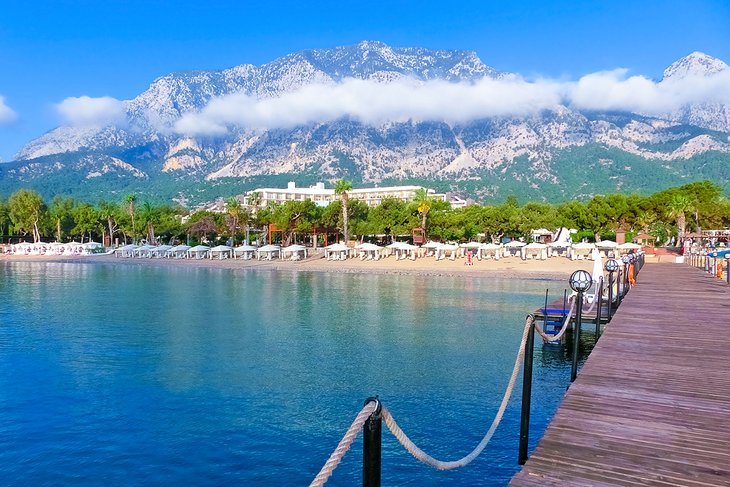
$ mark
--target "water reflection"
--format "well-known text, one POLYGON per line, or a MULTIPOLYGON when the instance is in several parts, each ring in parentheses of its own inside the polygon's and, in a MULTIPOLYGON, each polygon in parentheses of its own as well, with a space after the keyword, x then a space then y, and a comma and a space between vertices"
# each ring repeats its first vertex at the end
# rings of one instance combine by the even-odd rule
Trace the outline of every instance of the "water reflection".
MULTIPOLYGON (((429 451, 449 457, 476 445, 499 404, 517 351, 526 313, 539 306, 547 286, 552 294, 561 293, 563 283, 443 276, 438 277, 289 272, 74 264, 6 263, 3 268, 0 337, 0 426, 0 433, 4 454, 0 470, 9 483, 70 485, 75 481, 55 476, 69 464, 79 465, 79 475, 96 483, 190 483, 190 479, 250 484, 304 484, 310 480, 367 396, 380 393, 405 427, 416 434, 429 451)), ((472 470, 438 474, 416 463, 396 445, 386 439, 384 475, 393 484, 503 485, 515 470, 519 401, 513 401, 486 457, 472 470)), ((544 426, 561 397, 570 360, 563 348, 555 352, 537 347, 534 420, 544 426)), ((357 454, 343 463, 333 484, 350 484, 360 475, 357 454)))

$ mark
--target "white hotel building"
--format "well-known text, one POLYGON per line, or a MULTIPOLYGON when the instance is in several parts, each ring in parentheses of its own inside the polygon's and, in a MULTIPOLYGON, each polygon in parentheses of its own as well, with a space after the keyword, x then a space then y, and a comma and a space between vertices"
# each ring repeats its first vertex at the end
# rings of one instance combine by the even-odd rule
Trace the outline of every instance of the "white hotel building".
MULTIPOLYGON (((260 198, 259 206, 266 206, 269 202, 282 203, 289 201, 299 201, 310 200, 321 206, 327 206, 330 202, 339 200, 339 196, 335 194, 335 189, 326 189, 321 181, 313 186, 305 188, 298 188, 294 182, 289 182, 287 188, 259 188, 246 193, 246 201, 252 193, 258 193, 260 198)), ((349 198, 363 201, 370 206, 377 206, 386 198, 394 198, 406 201, 412 201, 415 197, 415 193, 422 186, 393 186, 389 187, 361 188, 353 189, 347 192, 349 198)), ((447 200, 446 195, 438 193, 431 189, 424 188, 429 196, 435 199, 447 200)), ((466 202, 458 198, 450 198, 449 201, 454 208, 465 206, 466 202)))

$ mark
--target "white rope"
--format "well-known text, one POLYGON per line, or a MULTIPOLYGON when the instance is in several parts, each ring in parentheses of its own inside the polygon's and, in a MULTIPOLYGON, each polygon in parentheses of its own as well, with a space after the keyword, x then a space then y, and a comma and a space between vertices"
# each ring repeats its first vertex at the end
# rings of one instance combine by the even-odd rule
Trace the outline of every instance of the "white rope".
POLYGON ((544 329, 545 324, 543 320, 542 327, 535 326, 536 331, 544 340, 548 342, 552 342, 559 341, 567 331, 568 327, 567 325, 569 324, 576 307, 575 301, 576 295, 571 295, 568 299, 571 306, 568 313, 565 318, 559 332, 555 335, 551 335, 545 332, 544 329))
POLYGON ((361 410, 325 464, 310 485, 310 487, 320 487, 325 484, 331 475, 351 446, 360 430, 363 426, 365 422, 377 408, 379 404, 378 401, 369 401, 361 410))
POLYGON ((497 413, 488 431, 472 452, 460 459, 453 461, 443 461, 433 458, 413 443, 401 429, 387 408, 383 406, 382 413, 383 419, 390 430, 402 445, 418 460, 439 470, 450 470, 466 466, 477 457, 484 449, 491 439, 502 418, 514 388, 515 384, 525 352, 525 346, 530 327, 534 326, 535 318, 531 314, 526 321, 516 360, 503 398, 497 413))
MULTIPOLYGON (((585 312, 588 313, 592 312, 595 307, 596 303, 599 301, 599 297, 603 291, 603 277, 601 276, 598 280, 596 287, 596 293, 595 291, 593 302, 592 300, 591 305, 585 312)), ((587 300, 584 294, 584 304, 587 300)))

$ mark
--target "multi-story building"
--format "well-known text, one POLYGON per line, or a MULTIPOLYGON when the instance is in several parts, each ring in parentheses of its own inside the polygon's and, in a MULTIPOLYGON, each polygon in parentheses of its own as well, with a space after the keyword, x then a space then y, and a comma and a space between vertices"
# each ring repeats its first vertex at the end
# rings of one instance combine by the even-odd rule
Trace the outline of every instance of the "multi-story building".
MULTIPOLYGON (((245 194, 249 205, 251 201, 251 195, 255 192, 258 196, 258 206, 266 206, 269 202, 280 203, 288 201, 299 201, 310 200, 319 205, 325 206, 333 201, 339 200, 339 196, 335 194, 335 190, 326 188, 322 182, 306 188, 298 188, 294 182, 289 182, 287 188, 259 188, 245 194)), ((406 201, 412 201, 415 197, 416 191, 423 188, 419 186, 391 186, 393 187, 354 188, 348 192, 349 198, 363 201, 370 206, 377 206, 386 198, 394 198, 406 201)), ((443 200, 447 200, 446 195, 424 187, 431 198, 443 200)), ((457 197, 451 206, 459 207, 466 203, 457 197)))

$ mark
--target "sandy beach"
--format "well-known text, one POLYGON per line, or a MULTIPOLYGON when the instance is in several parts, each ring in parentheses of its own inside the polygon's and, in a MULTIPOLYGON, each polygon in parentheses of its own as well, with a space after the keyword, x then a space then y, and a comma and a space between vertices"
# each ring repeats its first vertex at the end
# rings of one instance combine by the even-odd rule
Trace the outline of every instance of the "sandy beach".
POLYGON ((414 260, 395 260, 394 256, 377 261, 362 261, 358 259, 349 259, 345 261, 328 261, 321 255, 312 256, 302 261, 274 260, 210 259, 123 258, 112 255, 68 256, 30 256, 2 255, 0 261, 13 262, 67 262, 91 264, 98 263, 120 265, 178 266, 216 268, 311 272, 367 273, 390 274, 448 275, 473 275, 483 277, 493 277, 527 279, 568 279, 572 272, 579 269, 591 270, 594 263, 590 260, 578 260, 572 261, 563 257, 553 257, 546 260, 523 260, 517 257, 507 257, 496 261, 492 259, 475 260, 472 265, 466 265, 463 258, 452 261, 447 259, 437 261, 430 257, 414 260))

